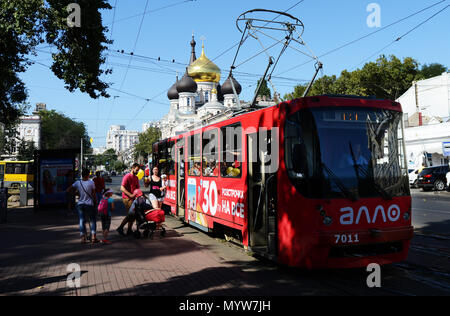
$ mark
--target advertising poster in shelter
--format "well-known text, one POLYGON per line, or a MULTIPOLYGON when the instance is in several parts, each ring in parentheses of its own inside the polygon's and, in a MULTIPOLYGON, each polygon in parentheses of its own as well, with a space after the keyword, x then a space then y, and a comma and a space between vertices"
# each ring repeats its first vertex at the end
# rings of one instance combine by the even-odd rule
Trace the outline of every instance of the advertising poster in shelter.
POLYGON ((66 190, 73 182, 74 178, 74 173, 73 171, 74 159, 44 159, 40 161, 39 171, 40 169, 40 204, 58 204, 67 203, 66 190))

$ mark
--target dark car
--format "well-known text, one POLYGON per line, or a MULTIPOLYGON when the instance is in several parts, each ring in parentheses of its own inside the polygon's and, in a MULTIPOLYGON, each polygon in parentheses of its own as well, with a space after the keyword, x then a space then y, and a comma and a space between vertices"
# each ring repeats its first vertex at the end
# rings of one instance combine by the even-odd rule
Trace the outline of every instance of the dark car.
POLYGON ((418 177, 417 185, 425 191, 429 191, 433 189, 440 191, 445 189, 446 183, 446 174, 450 171, 449 165, 442 165, 440 166, 436 166, 425 168, 421 172, 418 177))
POLYGON ((102 175, 105 181, 105 182, 110 183, 112 182, 112 180, 109 174, 105 172, 102 174, 102 175))

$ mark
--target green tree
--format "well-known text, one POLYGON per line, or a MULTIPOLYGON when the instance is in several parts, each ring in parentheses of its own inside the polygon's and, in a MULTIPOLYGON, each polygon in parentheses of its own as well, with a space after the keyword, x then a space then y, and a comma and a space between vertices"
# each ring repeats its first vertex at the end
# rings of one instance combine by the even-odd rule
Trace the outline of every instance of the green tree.
POLYGON ((291 93, 284 94, 283 101, 291 100, 302 97, 307 86, 303 85, 298 85, 294 87, 294 91, 291 93))
POLYGON ((117 161, 118 157, 114 149, 110 148, 111 149, 107 149, 103 154, 99 155, 101 158, 101 165, 104 165, 106 169, 106 170, 111 171, 113 168, 114 170, 115 162, 117 161))
POLYGON ((448 71, 447 67, 441 64, 437 63, 433 63, 429 64, 424 64, 421 69, 419 75, 420 73, 420 79, 426 79, 434 77, 439 76, 443 73, 448 71))
POLYGON ((136 159, 141 156, 145 159, 147 159, 148 155, 152 153, 152 145, 156 142, 161 139, 161 134, 160 130, 156 127, 151 127, 144 132, 139 134, 139 142, 135 145, 134 150, 134 158, 136 159))
POLYGON ((0 128, 0 155, 11 155, 16 152, 17 142, 17 128, 20 123, 20 116, 25 114, 29 107, 29 104, 23 103, 14 109, 8 109, 12 111, 7 111, 12 115, 8 115, 5 119, 6 122, 1 122, 1 115, 0 118, 0 123, 3 123, 3 128, 0 128), (16 112, 13 115, 12 112, 16 112))
POLYGON ((53 110, 49 111, 40 111, 39 114, 41 117, 41 143, 42 149, 59 149, 80 148, 81 142, 80 140, 83 139, 83 147, 86 153, 88 153, 91 146, 90 140, 84 123, 75 121, 64 115, 53 110))
MULTIPOLYGON (((265 96, 269 98, 270 100, 271 96, 271 91, 267 84, 267 81, 264 79, 261 85, 260 89, 258 93, 259 96, 265 96)), ((257 88, 255 89, 255 93, 257 92, 256 90, 258 87, 261 80, 260 78, 257 83, 257 88)))
POLYGON ((81 8, 81 27, 69 27, 66 20, 69 15, 66 9, 73 0, 11 0, 7 1, 0 1, 0 77, 2 81, 0 88, 0 122, 7 124, 21 116, 20 105, 28 98, 25 85, 19 76, 33 63, 32 57, 36 55, 36 49, 38 45, 45 43, 56 48, 56 53, 52 54, 53 62, 51 69, 58 78, 63 80, 68 90, 72 92, 77 89, 88 94, 93 98, 101 96, 108 97, 106 90, 109 86, 100 79, 101 75, 111 71, 100 69, 105 61, 103 54, 109 41, 105 37, 107 30, 102 24, 100 10, 112 8, 105 0, 76 0, 81 8))
POLYGON ((113 167, 116 172, 123 172, 127 167, 124 163, 120 161, 117 161, 115 162, 113 167))
POLYGON ((17 159, 23 161, 33 160, 34 158, 34 151, 37 150, 34 141, 26 141, 22 139, 19 143, 18 148, 18 154, 17 159))
MULTIPOLYGON (((342 71, 340 77, 332 76, 324 76, 316 80, 312 86, 308 95, 338 94, 349 95, 374 96, 378 98, 395 100, 410 88, 413 81, 421 77, 417 61, 409 57, 405 58, 401 60, 392 55, 388 58, 382 54, 375 62, 367 63, 360 69, 350 72, 346 70, 342 71)), ((285 95, 285 98, 297 98, 302 96, 307 85, 300 85, 295 87, 293 92, 285 95)))

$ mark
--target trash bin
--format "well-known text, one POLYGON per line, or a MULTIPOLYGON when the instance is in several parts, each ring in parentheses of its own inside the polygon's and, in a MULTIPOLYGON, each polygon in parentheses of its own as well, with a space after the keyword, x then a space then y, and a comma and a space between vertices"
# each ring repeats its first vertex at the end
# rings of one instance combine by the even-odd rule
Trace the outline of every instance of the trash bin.
POLYGON ((7 219, 7 212, 8 194, 8 189, 6 188, 0 188, 0 223, 6 223, 7 219))

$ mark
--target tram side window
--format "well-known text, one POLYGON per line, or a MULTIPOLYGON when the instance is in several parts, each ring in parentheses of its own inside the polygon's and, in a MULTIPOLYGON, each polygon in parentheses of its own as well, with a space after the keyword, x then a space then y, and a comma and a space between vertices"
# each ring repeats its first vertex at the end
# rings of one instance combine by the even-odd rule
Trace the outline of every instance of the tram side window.
POLYGON ((235 125, 226 126, 221 129, 222 142, 221 169, 221 173, 222 177, 235 178, 240 178, 242 171, 242 164, 243 160, 242 153, 242 128, 240 124, 233 124, 235 125))
POLYGON ((172 156, 172 152, 174 144, 174 142, 167 142, 159 145, 159 151, 157 156, 158 166, 161 174, 175 175, 175 168, 174 161, 172 156))
POLYGON ((218 138, 218 132, 217 128, 212 130, 206 131, 203 133, 202 154, 202 172, 203 176, 208 177, 218 177, 219 173, 219 165, 218 138))
POLYGON ((201 143, 200 134, 196 134, 189 137, 188 148, 188 175, 191 176, 200 176, 201 174, 201 143))

